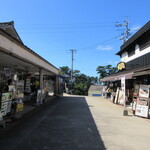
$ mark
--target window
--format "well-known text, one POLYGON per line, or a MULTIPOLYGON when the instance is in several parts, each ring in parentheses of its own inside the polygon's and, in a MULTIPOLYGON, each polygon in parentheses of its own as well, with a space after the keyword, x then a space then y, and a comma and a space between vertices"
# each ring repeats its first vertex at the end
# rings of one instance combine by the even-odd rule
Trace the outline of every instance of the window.
POLYGON ((134 55, 135 53, 135 45, 133 45, 129 47, 128 50, 128 57, 130 57, 134 55))

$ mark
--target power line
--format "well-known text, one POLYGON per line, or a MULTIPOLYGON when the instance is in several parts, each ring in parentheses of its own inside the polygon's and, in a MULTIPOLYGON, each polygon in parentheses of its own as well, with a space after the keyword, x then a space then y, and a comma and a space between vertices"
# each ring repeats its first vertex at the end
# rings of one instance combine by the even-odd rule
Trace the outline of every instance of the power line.
MULTIPOLYGON (((80 29, 84 30, 89 29, 104 30, 104 28, 107 28, 108 31, 108 28, 111 28, 112 30, 113 26, 109 24, 111 23, 109 22, 102 22, 100 23, 87 23, 71 24, 41 24, 37 25, 39 24, 33 25, 19 25, 19 24, 15 26, 20 30, 23 31, 29 30, 27 31, 39 31, 37 32, 44 31, 66 31, 64 32, 75 30, 82 30, 80 29)), ((112 21, 111 24, 114 24, 112 21)))
POLYGON ((77 49, 79 50, 83 50, 94 47, 100 44, 104 44, 112 41, 118 38, 118 36, 115 36, 115 37, 108 39, 108 40, 97 43, 84 47, 77 49))
POLYGON ((93 23, 94 22, 90 23, 68 23, 70 24, 65 23, 67 24, 63 23, 65 24, 60 23, 56 24, 18 24, 15 26, 28 27, 51 27, 66 26, 76 26, 91 25, 104 25, 109 24, 113 24, 116 22, 97 22, 93 23))

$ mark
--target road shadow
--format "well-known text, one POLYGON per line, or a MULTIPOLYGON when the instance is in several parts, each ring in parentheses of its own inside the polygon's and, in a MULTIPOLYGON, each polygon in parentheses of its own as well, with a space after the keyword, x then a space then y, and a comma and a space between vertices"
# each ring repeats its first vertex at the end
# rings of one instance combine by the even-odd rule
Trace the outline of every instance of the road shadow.
POLYGON ((104 150, 106 149, 95 123, 91 113, 89 107, 94 107, 88 105, 84 97, 61 97, 53 101, 58 101, 53 103, 53 105, 49 104, 46 105, 37 112, 32 115, 20 124, 14 128, 12 132, 6 136, 3 140, 0 141, 1 148, 0 149, 5 150, 30 150, 86 150, 104 150))
MULTIPOLYGON (((91 105, 89 106, 86 101, 85 97, 64 97, 60 98, 59 110, 54 112, 53 117, 53 125, 50 126, 53 130, 52 138, 56 138, 63 143, 65 143, 65 150, 104 150, 106 149, 96 125, 90 110, 89 107, 94 107, 91 105), (59 137, 56 136, 59 134, 59 137)), ((60 143, 56 143, 59 145, 60 143)), ((57 147, 58 149, 61 147, 57 147)), ((53 144, 55 145, 54 147, 57 145, 53 144)))

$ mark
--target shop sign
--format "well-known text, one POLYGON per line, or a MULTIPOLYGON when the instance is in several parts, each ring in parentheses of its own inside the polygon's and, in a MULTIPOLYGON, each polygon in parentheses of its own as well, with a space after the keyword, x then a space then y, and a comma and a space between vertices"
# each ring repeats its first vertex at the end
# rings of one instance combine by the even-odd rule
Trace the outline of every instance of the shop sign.
POLYGON ((139 97, 142 97, 149 98, 149 86, 147 85, 140 85, 139 93, 139 97))
POLYGON ((122 100, 121 104, 123 104, 124 103, 125 105, 125 95, 126 91, 124 90, 126 90, 125 86, 126 88, 125 81, 125 76, 124 76, 122 77, 121 78, 121 82, 122 96, 122 100))
POLYGON ((148 115, 148 106, 137 105, 136 107, 136 111, 135 115, 143 117, 146 117, 147 119, 148 115))
POLYGON ((147 119, 148 115, 149 106, 148 102, 149 104, 149 99, 147 98, 138 98, 135 112, 135 115, 143 117, 146 117, 147 119))
POLYGON ((118 63, 117 67, 119 71, 120 71, 126 68, 126 66, 124 62, 119 62, 121 63, 118 63))
POLYGON ((11 111, 12 97, 12 93, 10 92, 8 93, 2 93, 1 106, 1 112, 3 116, 4 116, 11 111))
POLYGON ((12 92, 8 92, 10 93, 2 93, 2 97, 1 102, 3 102, 7 101, 12 100, 12 92))

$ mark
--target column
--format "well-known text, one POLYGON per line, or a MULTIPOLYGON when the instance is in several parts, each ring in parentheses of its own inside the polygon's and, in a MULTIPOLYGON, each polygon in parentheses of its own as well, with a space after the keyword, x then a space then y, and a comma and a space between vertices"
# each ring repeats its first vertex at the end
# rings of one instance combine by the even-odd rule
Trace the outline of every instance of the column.
POLYGON ((39 77, 40 81, 39 79, 40 85, 40 90, 44 89, 43 88, 43 71, 40 67, 39 72, 39 77))
POLYGON ((59 88, 58 86, 59 82, 58 79, 59 79, 57 75, 56 74, 55 78, 54 91, 54 95, 57 96, 59 95, 59 90, 58 92, 59 88))

